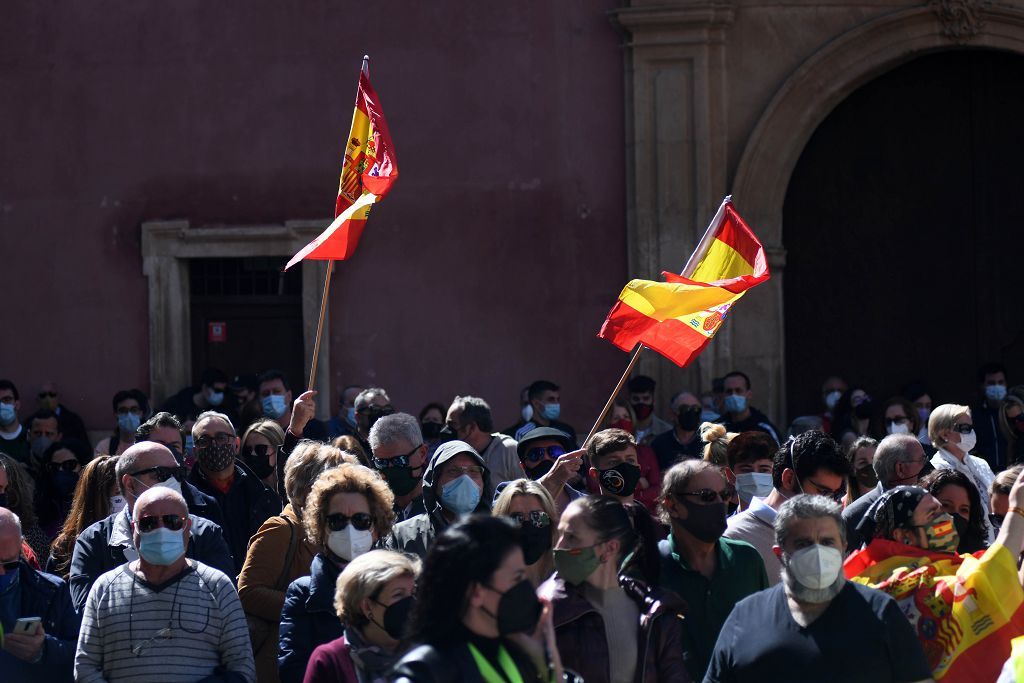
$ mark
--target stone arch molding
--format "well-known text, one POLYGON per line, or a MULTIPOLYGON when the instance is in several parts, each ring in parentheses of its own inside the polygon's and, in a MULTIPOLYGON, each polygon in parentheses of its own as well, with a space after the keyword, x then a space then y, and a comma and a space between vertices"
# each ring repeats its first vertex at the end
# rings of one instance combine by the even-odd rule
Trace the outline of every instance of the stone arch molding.
POLYGON ((789 181, 797 162, 812 134, 833 109, 856 89, 885 72, 920 55, 960 46, 995 49, 1024 54, 1024 10, 975 0, 933 0, 925 5, 888 14, 863 24, 830 42, 807 60, 783 83, 752 132, 738 164, 732 192, 749 223, 756 226, 765 246, 782 248, 782 207, 789 181))

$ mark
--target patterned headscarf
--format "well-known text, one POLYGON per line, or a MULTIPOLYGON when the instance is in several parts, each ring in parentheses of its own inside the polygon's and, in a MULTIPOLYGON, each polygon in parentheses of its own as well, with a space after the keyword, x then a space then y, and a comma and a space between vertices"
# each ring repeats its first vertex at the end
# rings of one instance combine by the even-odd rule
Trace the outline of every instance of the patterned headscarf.
POLYGON ((912 524, 914 513, 919 503, 928 493, 925 489, 915 486, 908 486, 904 485, 885 491, 868 509, 858 526, 857 530, 867 542, 874 538, 891 538, 893 530, 900 528, 906 528, 912 524))

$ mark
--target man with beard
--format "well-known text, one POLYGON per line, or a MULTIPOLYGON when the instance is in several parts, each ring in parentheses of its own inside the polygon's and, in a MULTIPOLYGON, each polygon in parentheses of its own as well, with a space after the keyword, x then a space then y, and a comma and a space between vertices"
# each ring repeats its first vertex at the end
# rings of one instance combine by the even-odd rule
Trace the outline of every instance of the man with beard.
POLYGON ((846 548, 845 529, 839 504, 820 496, 799 495, 782 504, 775 521, 776 545, 774 549, 783 565, 781 584, 748 597, 738 603, 721 630, 704 683, 757 681, 816 682, 827 680, 832 683, 870 681, 874 683, 931 681, 931 672, 913 630, 895 601, 884 593, 847 580, 843 572, 843 554, 846 548))

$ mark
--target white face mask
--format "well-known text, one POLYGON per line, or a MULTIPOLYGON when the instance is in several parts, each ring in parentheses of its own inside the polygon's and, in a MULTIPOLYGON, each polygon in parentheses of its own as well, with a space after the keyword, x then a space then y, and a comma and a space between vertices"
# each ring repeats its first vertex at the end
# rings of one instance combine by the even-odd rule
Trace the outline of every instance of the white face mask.
POLYGON ((770 473, 761 473, 754 472, 738 474, 736 478, 736 484, 738 493, 740 498, 745 504, 749 504, 754 496, 761 498, 768 496, 773 487, 772 476, 770 473))
POLYGON ((965 434, 960 434, 960 440, 959 444, 956 444, 962 452, 967 453, 971 451, 976 446, 977 440, 976 434, 973 430, 965 434))
POLYGON ((826 405, 829 410, 833 410, 838 401, 842 395, 842 391, 835 390, 825 395, 824 401, 826 405))
POLYGON ((181 483, 175 477, 170 477, 163 482, 156 483, 151 486, 147 485, 136 477, 132 478, 144 487, 143 491, 139 491, 136 497, 141 494, 144 490, 151 488, 162 487, 168 488, 182 495, 181 483))
POLYGON ((343 530, 329 532, 327 546, 335 555, 346 561, 350 561, 371 550, 374 542, 371 530, 363 531, 355 529, 351 521, 343 530))
POLYGON ((124 510, 127 505, 127 501, 121 494, 109 497, 111 512, 111 514, 116 514, 124 510))
POLYGON ((842 568, 843 562, 842 554, 838 548, 824 546, 816 544, 796 551, 790 558, 785 567, 795 580, 805 587, 816 590, 826 589, 835 583, 842 568))
POLYGON ((533 413, 533 407, 531 404, 527 404, 522 407, 521 411, 521 415, 524 422, 528 422, 532 419, 533 413))
POLYGON ((899 424, 895 422, 891 421, 887 423, 886 430, 888 434, 908 434, 910 430, 907 423, 899 424))

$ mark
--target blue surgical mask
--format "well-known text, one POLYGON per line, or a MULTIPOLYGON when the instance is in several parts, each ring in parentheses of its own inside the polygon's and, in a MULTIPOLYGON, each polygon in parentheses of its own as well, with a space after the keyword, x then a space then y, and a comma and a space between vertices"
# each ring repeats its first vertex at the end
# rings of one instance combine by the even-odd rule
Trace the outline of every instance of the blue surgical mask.
POLYGON ((140 538, 138 550, 140 556, 150 564, 161 566, 167 566, 173 564, 185 554, 184 537, 184 531, 174 531, 165 527, 160 527, 150 532, 140 534, 140 538))
POLYGON ((261 402, 263 412, 265 416, 271 419, 277 419, 284 415, 286 408, 286 403, 283 395, 273 394, 263 398, 261 402))
POLYGON ((13 403, 2 403, 0 406, 0 424, 6 426, 12 424, 16 421, 16 411, 13 403))
POLYGON ((192 435, 188 434, 185 438, 185 442, 184 446, 185 450, 185 453, 191 455, 194 449, 194 439, 192 435))
POLYGON ((211 406, 219 406, 223 401, 225 396, 224 392, 211 392, 208 397, 208 401, 211 406))
POLYGON ((466 473, 456 479, 449 482, 443 486, 441 496, 441 503, 444 508, 459 515, 468 514, 475 510, 480 501, 481 491, 477 483, 466 473))
POLYGON ((1004 400, 1007 394, 1007 388, 1002 385, 987 385, 985 388, 985 394, 987 399, 993 401, 1000 401, 1004 400))
POLYGON ((736 394, 732 394, 725 397, 724 402, 724 407, 726 412, 736 414, 744 412, 747 406, 747 400, 745 396, 736 394))
POLYGON ((354 406, 350 406, 346 411, 346 421, 351 425, 355 425, 355 415, 356 415, 354 406))
POLYGON ((119 429, 123 432, 129 434, 134 434, 141 422, 141 416, 130 412, 129 413, 119 414, 117 419, 119 429))
POLYGON ((544 409, 543 411, 545 419, 552 420, 557 420, 560 415, 560 403, 549 403, 544 405, 544 409))

